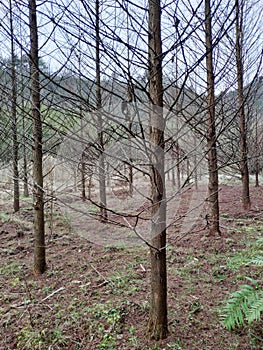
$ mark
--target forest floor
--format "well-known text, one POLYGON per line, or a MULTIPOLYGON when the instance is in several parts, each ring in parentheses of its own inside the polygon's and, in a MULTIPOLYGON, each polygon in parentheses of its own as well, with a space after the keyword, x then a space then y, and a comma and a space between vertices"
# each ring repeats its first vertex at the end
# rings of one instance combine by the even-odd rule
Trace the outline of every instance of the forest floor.
MULTIPOLYGON (((262 254, 263 246, 256 241, 263 236, 263 187, 251 188, 252 207, 249 212, 243 212, 241 202, 241 187, 234 185, 220 185, 221 235, 214 237, 208 235, 205 217, 187 233, 179 236, 175 227, 169 228, 167 254, 168 280, 169 336, 163 341, 148 340, 145 336, 149 307, 150 276, 149 249, 143 244, 129 247, 106 244, 102 245, 94 243, 79 235, 76 228, 72 227, 58 204, 54 203, 52 220, 47 212, 46 232, 47 258, 48 270, 41 276, 34 276, 33 271, 33 214, 31 200, 23 199, 20 213, 13 214, 12 202, 8 201, 0 206, 0 350, 15 349, 66 349, 127 349, 156 350, 160 349, 195 350, 235 350, 263 349, 263 321, 231 331, 226 330, 220 319, 220 310, 231 292, 237 290, 239 285, 252 283, 247 277, 257 280, 260 289, 263 284, 262 268, 246 264, 251 258, 262 254)), ((102 223, 93 224, 94 233, 100 228, 102 223)), ((104 233, 106 236, 108 226, 104 226, 104 233)))

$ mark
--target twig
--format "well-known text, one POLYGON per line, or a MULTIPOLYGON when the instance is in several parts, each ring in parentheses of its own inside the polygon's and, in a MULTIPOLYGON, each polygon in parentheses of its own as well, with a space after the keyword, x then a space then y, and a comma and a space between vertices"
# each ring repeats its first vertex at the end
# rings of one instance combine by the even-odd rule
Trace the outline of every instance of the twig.
MULTIPOLYGON (((11 309, 17 308, 30 306, 28 305, 33 304, 35 303, 32 299, 30 300, 26 300, 21 303, 17 304, 14 304, 10 305, 8 309, 4 311, 4 313, 8 313, 11 309)), ((65 289, 64 287, 60 287, 60 288, 50 294, 44 298, 40 301, 39 301, 40 303, 43 302, 51 297, 57 293, 65 289)), ((35 302, 37 303, 39 302, 35 302)))
POLYGON ((146 245, 152 249, 158 251, 156 252, 160 252, 162 250, 160 249, 159 249, 150 244, 146 239, 144 239, 142 235, 137 231, 135 225, 134 228, 124 216, 123 219, 126 223, 128 227, 129 228, 135 233, 137 237, 141 239, 146 245))
POLYGON ((113 282, 106 279, 95 267, 91 264, 90 265, 95 272, 102 278, 103 278, 104 282, 102 283, 108 283, 106 284, 111 283, 114 287, 114 283, 113 282))
POLYGON ((143 272, 146 272, 146 269, 145 268, 141 263, 140 266, 143 272))
POLYGON ((40 302, 43 302, 59 292, 65 289, 64 287, 60 287, 60 288, 56 290, 41 300, 40 302))

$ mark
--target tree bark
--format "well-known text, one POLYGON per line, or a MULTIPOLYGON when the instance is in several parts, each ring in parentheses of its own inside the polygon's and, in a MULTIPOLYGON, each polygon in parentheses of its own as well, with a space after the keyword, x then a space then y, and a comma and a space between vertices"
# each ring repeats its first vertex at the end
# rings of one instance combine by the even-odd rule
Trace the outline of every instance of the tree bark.
MULTIPOLYGON (((80 168, 81 184, 81 198, 84 203, 87 199, 86 190, 87 175, 86 172, 87 170, 86 163, 88 148, 89 147, 84 147, 81 156, 79 168, 80 168)), ((78 81, 78 93, 80 97, 82 95, 82 91, 81 70, 81 63, 83 58, 81 55, 81 43, 79 40, 79 44, 78 65, 78 72, 79 76, 78 81)), ((85 136, 84 133, 84 116, 82 103, 81 101, 79 107, 80 123, 81 137, 81 141, 84 141, 85 136)), ((88 197, 90 200, 91 193, 91 189, 88 185, 88 197)), ((79 38, 81 38, 81 26, 79 21, 79 38)))
POLYGON ((29 197, 28 179, 27 152, 27 139, 26 135, 25 118, 25 102, 24 91, 25 87, 23 73, 23 52, 21 48, 20 65, 20 70, 21 90, 21 105, 22 121, 23 147, 22 145, 23 155, 23 189, 24 197, 29 197))
POLYGON ((255 133, 255 151, 256 155, 255 164, 255 187, 259 187, 259 149, 258 145, 259 141, 258 134, 258 111, 256 111, 256 116, 255 133))
POLYGON ((167 282, 166 259, 166 200, 165 185, 164 162, 164 121, 162 113, 163 101, 162 74, 162 54, 161 31, 161 11, 160 0, 149 0, 149 31, 148 35, 149 65, 148 71, 150 104, 149 102, 150 114, 150 132, 151 162, 151 194, 152 208, 151 217, 152 221, 151 226, 151 291, 151 296, 150 311, 147 332, 148 335, 156 340, 165 338, 168 332, 167 317, 167 282))
MULTIPOLYGON (((86 201, 86 170, 85 155, 86 149, 84 149, 83 153, 82 151, 81 160, 80 168, 81 172, 81 197, 83 202, 86 201)), ((81 117, 81 134, 82 132, 83 128, 83 124, 82 115, 81 117)), ((90 191, 89 193, 89 199, 90 197, 90 191)), ((83 140, 83 135, 82 138, 83 140)))
POLYGON ((127 98, 127 112, 126 117, 128 124, 128 139, 129 145, 128 143, 129 150, 128 148, 129 156, 129 164, 128 169, 129 175, 128 173, 129 179, 129 195, 132 196, 133 194, 133 168, 132 161, 133 163, 132 154, 132 125, 131 114, 130 110, 129 103, 133 101, 135 96, 134 95, 134 90, 132 86, 131 71, 130 50, 130 46, 129 19, 129 4, 127 1, 127 19, 126 23, 127 29, 127 62, 128 66, 127 69, 128 77, 127 98))
POLYGON ((106 185, 105 162, 104 148, 103 129, 103 121, 101 113, 102 103, 101 91, 100 66, 100 32, 99 9, 99 0, 96 0, 96 60, 96 96, 98 119, 98 138, 100 155, 99 158, 99 192, 100 218, 103 222, 107 221, 107 213, 106 206, 107 208, 106 195, 106 185))
MULTIPOLYGON (((176 83, 175 92, 176 106, 175 104, 176 110, 176 130, 177 138, 175 146, 176 148, 176 168, 177 182, 178 190, 182 189, 181 188, 181 172, 180 157, 180 153, 179 134, 179 96, 178 77, 178 58, 177 53, 178 55, 177 48, 175 51, 176 55, 175 60, 175 75, 176 83)), ((178 40, 178 28, 176 31, 176 40, 178 40)))
POLYGON ((44 214, 43 182, 42 155, 42 123, 40 109, 40 94, 39 71, 38 42, 37 15, 36 0, 29 0, 29 8, 30 40, 31 44, 30 61, 31 92, 32 110, 33 132, 33 178, 34 184, 33 188, 34 226, 34 272, 37 274, 43 274, 46 268, 45 245, 44 214))
POLYGON ((215 83, 213 61, 212 27, 211 22, 211 7, 210 0, 205 0, 205 29, 206 51, 206 59, 207 81, 207 133, 208 163, 209 181, 208 188, 209 216, 209 226, 210 234, 213 235, 220 232, 219 225, 219 212, 218 189, 218 174, 217 157, 216 138, 215 115, 215 83))
POLYGON ((247 139, 247 125, 244 104, 244 90, 243 75, 244 77, 243 64, 242 50, 243 42, 242 37, 243 35, 242 10, 240 6, 239 0, 236 0, 236 59, 237 75, 238 95, 239 115, 240 137, 240 167, 242 183, 242 196, 243 206, 244 210, 250 210, 251 205, 250 198, 249 179, 249 175, 247 159, 248 152, 247 139))
POLYGON ((12 90, 12 95, 11 100, 12 108, 11 106, 12 116, 12 126, 13 148, 13 189, 14 187, 13 204, 14 212, 18 212, 20 208, 19 197, 19 181, 18 158, 18 148, 17 125, 17 111, 16 107, 17 103, 16 75, 16 70, 14 42, 13 18, 12 6, 12 2, 13 1, 9 0, 10 18, 10 24, 11 46, 11 68, 12 90))
POLYGON ((24 197, 29 198, 28 177, 27 160, 27 156, 26 145, 27 141, 25 135, 25 123, 24 106, 23 101, 24 97, 22 95, 22 119, 23 145, 23 189, 24 197))

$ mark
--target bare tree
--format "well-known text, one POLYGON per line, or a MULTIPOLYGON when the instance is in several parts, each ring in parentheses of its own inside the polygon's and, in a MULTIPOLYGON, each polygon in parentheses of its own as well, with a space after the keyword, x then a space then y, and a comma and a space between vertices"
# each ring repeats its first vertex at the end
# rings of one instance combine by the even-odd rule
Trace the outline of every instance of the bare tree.
POLYGON ((243 44, 243 1, 236 0, 235 6, 236 8, 236 66, 237 74, 238 96, 239 117, 240 137, 240 164, 242 183, 242 198, 244 210, 249 210, 251 206, 250 198, 249 183, 248 158, 247 135, 247 124, 244 105, 245 101, 244 96, 244 83, 243 56, 242 52, 243 44))
POLYGON ((13 15, 12 6, 12 0, 9 0, 10 24, 11 51, 11 74, 12 94, 11 98, 12 108, 11 107, 12 113, 12 124, 13 146, 13 182, 14 186, 13 207, 15 212, 19 211, 20 207, 19 198, 19 181, 18 158, 18 146, 17 123, 17 85, 16 61, 14 41, 13 15))
POLYGON ((156 339, 162 339, 166 337, 168 332, 167 317, 167 283, 166 260, 166 198, 165 187, 164 164, 164 121, 162 112, 163 102, 162 71, 162 52, 161 29, 161 9, 160 0, 149 0, 149 15, 148 44, 149 58, 148 69, 150 108, 150 136, 151 158, 151 205, 152 207, 151 218, 151 298, 150 311, 147 331, 150 336, 156 339))
POLYGON ((209 228, 211 234, 219 233, 219 212, 218 189, 218 172, 217 159, 216 138, 215 115, 215 83, 214 78, 213 55, 212 30, 211 19, 211 7, 210 0, 205 0, 205 16, 206 58, 207 80, 207 134, 208 160, 209 182, 208 188, 209 190, 209 218, 210 224, 209 228))
POLYGON ((255 187, 259 187, 259 143, 258 126, 258 112, 256 109, 255 131, 255 187))
POLYGON ((25 197, 29 197, 28 175, 28 169, 27 148, 27 144, 28 144, 26 136, 26 117, 25 108, 24 87, 25 87, 23 73, 22 51, 21 50, 20 68, 21 86, 21 90, 20 95, 21 99, 22 129, 22 137, 23 143, 22 141, 23 162, 23 192, 25 197))
POLYGON ((96 0, 96 23, 95 27, 96 33, 96 104, 98 116, 98 143, 100 154, 98 167, 99 175, 99 200, 101 221, 107 221, 107 213, 106 206, 107 208, 106 197, 106 187, 105 164, 104 148, 103 129, 103 122, 101 112, 102 103, 101 98, 101 90, 100 57, 100 14, 99 16, 100 7, 99 0, 96 0))
POLYGON ((46 268, 45 245, 44 209, 43 176, 43 164, 42 160, 43 156, 42 151, 42 124, 40 106, 40 93, 39 70, 38 34, 36 0, 29 0, 29 14, 30 36, 31 43, 30 54, 30 66, 31 88, 32 113, 33 133, 33 180, 34 182, 33 191, 34 224, 34 272, 37 274, 43 274, 46 268))

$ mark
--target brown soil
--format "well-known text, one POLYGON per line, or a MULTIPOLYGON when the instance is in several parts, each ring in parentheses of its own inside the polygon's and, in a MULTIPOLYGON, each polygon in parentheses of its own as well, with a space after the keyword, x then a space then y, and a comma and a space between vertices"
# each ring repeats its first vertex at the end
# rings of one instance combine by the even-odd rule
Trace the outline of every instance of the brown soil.
MULTIPOLYGON (((180 234, 177 226, 171 226, 168 231, 170 244, 167 249, 169 322, 169 335, 167 339, 158 342, 146 339, 145 334, 148 314, 149 284, 150 273, 148 248, 142 244, 132 248, 119 247, 115 245, 102 246, 89 241, 80 235, 63 216, 58 204, 54 205, 53 221, 51 222, 50 208, 47 208, 46 233, 48 270, 41 276, 34 276, 32 272, 33 257, 32 210, 29 204, 25 201, 22 209, 17 215, 12 213, 11 202, 1 206, 0 233, 0 349, 131 349, 142 349, 233 350, 263 349, 263 339, 262 322, 231 331, 227 331, 221 322, 219 310, 226 298, 241 285, 248 282, 246 276, 259 280, 257 285, 262 286, 263 281, 260 268, 239 264, 238 257, 242 255, 242 251, 246 251, 257 238, 262 237, 263 223, 263 187, 251 188, 252 207, 250 212, 243 212, 240 195, 242 191, 238 186, 220 185, 221 236, 213 237, 208 235, 204 211, 199 221, 192 227, 190 232, 180 234)), ((93 221, 93 235, 98 230, 107 234, 108 225, 93 221)), ((185 207, 187 207, 187 195, 185 195, 185 207)))

